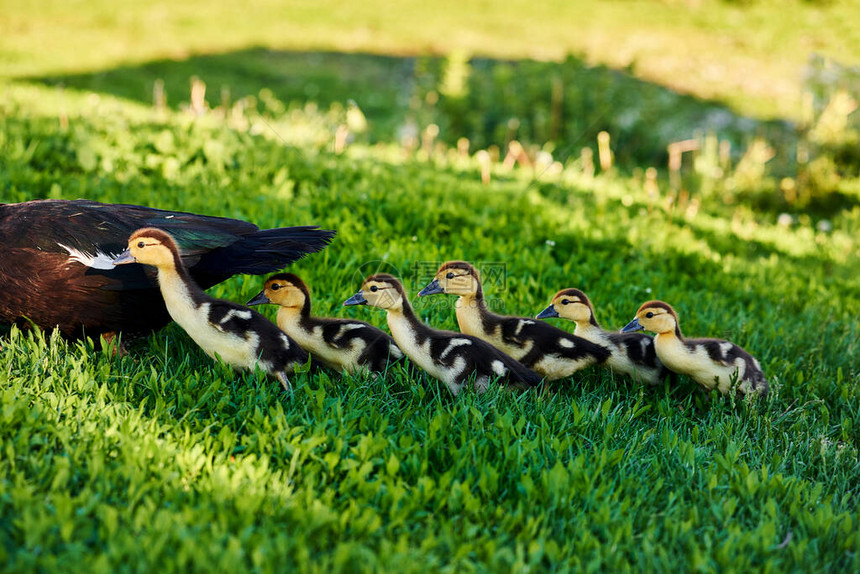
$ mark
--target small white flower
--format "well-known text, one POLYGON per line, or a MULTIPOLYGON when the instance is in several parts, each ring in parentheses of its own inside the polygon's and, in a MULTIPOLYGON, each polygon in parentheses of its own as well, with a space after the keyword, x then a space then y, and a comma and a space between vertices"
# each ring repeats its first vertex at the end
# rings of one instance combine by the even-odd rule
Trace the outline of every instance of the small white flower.
POLYGON ((832 231, 832 223, 828 220, 825 219, 818 222, 817 227, 818 231, 826 233, 832 231))
POLYGON ((779 225, 785 227, 791 226, 793 222, 793 219, 791 215, 787 213, 782 213, 778 216, 777 223, 779 225))
POLYGON ((645 292, 649 294, 652 292, 651 288, 649 287, 645 289, 645 292))
POLYGON ((556 245, 556 242, 553 240, 549 239, 547 240, 546 241, 546 245, 552 247, 556 245))

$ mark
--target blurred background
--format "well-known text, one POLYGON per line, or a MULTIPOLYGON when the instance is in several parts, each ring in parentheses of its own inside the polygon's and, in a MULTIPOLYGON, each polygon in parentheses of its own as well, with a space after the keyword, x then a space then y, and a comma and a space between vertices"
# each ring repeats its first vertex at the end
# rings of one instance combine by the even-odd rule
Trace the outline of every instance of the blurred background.
POLYGON ((354 142, 396 148, 395 152, 438 160, 468 156, 486 164, 532 168, 544 175, 570 168, 585 176, 615 169, 684 202, 688 196, 783 214, 823 219, 860 203, 860 147, 858 143, 860 84, 860 2, 849 0, 728 0, 522 1, 355 2, 254 0, 250 2, 153 0, 118 3, 102 0, 42 1, 4 0, 0 20, 0 77, 7 87, 26 82, 122 97, 151 107, 218 117, 241 129, 273 133, 289 143, 341 149, 354 142))

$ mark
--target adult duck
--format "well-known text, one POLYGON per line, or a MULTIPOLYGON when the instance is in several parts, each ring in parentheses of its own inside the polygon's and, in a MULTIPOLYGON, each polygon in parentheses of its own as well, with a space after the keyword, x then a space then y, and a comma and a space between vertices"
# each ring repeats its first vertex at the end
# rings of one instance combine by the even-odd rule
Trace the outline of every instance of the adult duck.
POLYGON ((141 266, 114 267, 112 259, 125 248, 129 235, 138 228, 157 227, 168 232, 175 238, 182 261, 195 283, 205 289, 238 274, 264 274, 279 270, 297 259, 326 247, 335 233, 312 226, 289 227, 261 230, 254 224, 239 220, 131 205, 106 204, 85 200, 37 200, 15 204, 0 204, 0 322, 51 329, 56 327, 65 335, 71 337, 108 335, 121 332, 127 337, 141 336, 166 325, 170 319, 157 285, 154 269, 141 266))

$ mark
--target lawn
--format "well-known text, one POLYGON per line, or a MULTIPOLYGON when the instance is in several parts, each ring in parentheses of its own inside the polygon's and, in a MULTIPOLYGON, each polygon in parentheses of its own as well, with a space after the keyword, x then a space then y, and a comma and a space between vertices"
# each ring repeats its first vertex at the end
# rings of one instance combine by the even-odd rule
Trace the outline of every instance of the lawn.
MULTIPOLYGON (((296 374, 292 398, 260 374, 238 374, 206 357, 176 325, 129 345, 129 354, 118 356, 48 334, 0 330, 0 560, 6 571, 412 571, 860 570, 860 272, 860 185, 849 173, 815 203, 791 202, 782 191, 788 176, 758 172, 741 132, 731 164, 719 177, 701 165, 713 159, 704 150, 676 183, 662 168, 655 179, 644 170, 664 160, 631 152, 620 169, 588 170, 578 151, 594 138, 564 139, 551 151, 559 165, 510 168, 495 162, 484 184, 480 158, 445 147, 411 150, 385 135, 360 134, 338 154, 332 148, 333 133, 346 120, 349 93, 360 103, 375 92, 382 124, 400 95, 387 85, 379 91, 357 70, 339 84, 330 70, 347 63, 382 78, 390 57, 410 83, 437 77, 438 54, 425 54, 426 76, 403 58, 410 28, 389 28, 389 13, 377 14, 380 55, 283 56, 288 50, 347 50, 348 35, 311 36, 322 24, 276 42, 272 27, 261 27, 259 41, 305 75, 303 61, 320 62, 337 97, 304 93, 296 105, 288 80, 261 94, 262 84, 242 92, 241 62, 253 25, 238 25, 218 38, 205 11, 146 9, 171 24, 130 36, 140 5, 103 20, 57 3, 37 16, 23 3, 1 17, 17 26, 19 43, 0 42, 9 77, 0 87, 0 202, 56 197, 135 203, 246 219, 264 227, 312 223, 339 231, 331 247, 290 267, 311 285, 316 314, 357 317, 384 326, 381 311, 340 306, 372 271, 395 272, 414 296, 438 263, 451 258, 471 260, 493 278, 484 288, 495 310, 533 317, 561 287, 580 287, 590 295, 603 325, 620 329, 643 301, 657 297, 675 304, 687 335, 727 337, 759 357, 773 390, 765 399, 748 401, 703 394, 686 378, 674 387, 644 388, 604 370, 591 369, 552 385, 549 393, 491 391, 452 398, 442 384, 396 370, 381 378, 296 374), (220 84, 231 87, 230 114, 219 108, 217 87, 203 116, 184 111, 174 95, 161 110, 151 107, 149 77, 175 69, 176 83, 195 68, 185 62, 215 62, 220 84), (53 29, 75 35, 74 22, 96 22, 91 51, 68 55, 49 42, 41 56, 27 48, 53 29), (232 105, 246 94, 256 100, 240 114, 232 105)), ((456 330, 452 298, 437 296, 413 301, 422 320, 456 330)), ((605 70, 587 85, 620 85, 661 102, 663 88, 605 70)), ((261 289, 262 277, 237 277, 209 292, 242 303, 261 289)), ((515 42, 502 54, 488 41, 472 51, 497 58, 537 58, 515 42)), ((763 12, 763 3, 717 5, 716 13, 763 12)), ((613 100, 606 117, 622 115, 632 98, 613 100)), ((723 105, 693 97, 680 112, 723 105)), ((851 3, 808 7, 832 17, 851 3)), ((630 20, 643 5, 667 11, 673 3, 635 3, 629 9, 630 20)), ((355 17, 330 16, 331 31, 353 24, 355 17)), ((443 55, 460 35, 437 39, 443 55)), ((249 51, 249 62, 265 62, 267 50, 249 51)), ((484 101, 475 113, 488 114, 502 104, 484 101)), ((851 35, 827 34, 825 42, 850 42, 851 35)), ((677 8, 673 29, 685 30, 685 17, 677 8)), ((261 21, 272 14, 263 2, 254 16, 261 21)), ((802 4, 788 3, 786 18, 802 4)))

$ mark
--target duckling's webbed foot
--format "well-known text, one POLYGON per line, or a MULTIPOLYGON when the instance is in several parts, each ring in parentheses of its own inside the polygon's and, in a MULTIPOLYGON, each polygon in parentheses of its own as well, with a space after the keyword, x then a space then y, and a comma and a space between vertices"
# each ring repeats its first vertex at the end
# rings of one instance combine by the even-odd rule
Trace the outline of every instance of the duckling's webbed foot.
POLYGON ((128 355, 128 352, 121 340, 117 332, 107 332, 102 334, 102 336, 104 343, 111 351, 111 355, 115 357, 123 357, 128 355))
POLYGON ((466 383, 462 381, 458 381, 451 383, 446 383, 446 385, 449 389, 454 397, 458 395, 466 383))
POLYGON ((482 394, 488 390, 489 384, 489 377, 485 376, 480 376, 475 379, 474 386, 475 389, 478 394, 482 394))
POLYGON ((768 392, 768 386, 767 382, 763 380, 758 381, 749 379, 743 381, 737 385, 737 393, 740 395, 745 397, 750 396, 755 397, 762 396, 766 396, 768 392))
POLYGON ((292 386, 288 378, 284 372, 278 372, 276 375, 278 379, 281 383, 283 387, 286 392, 292 394, 292 386))

